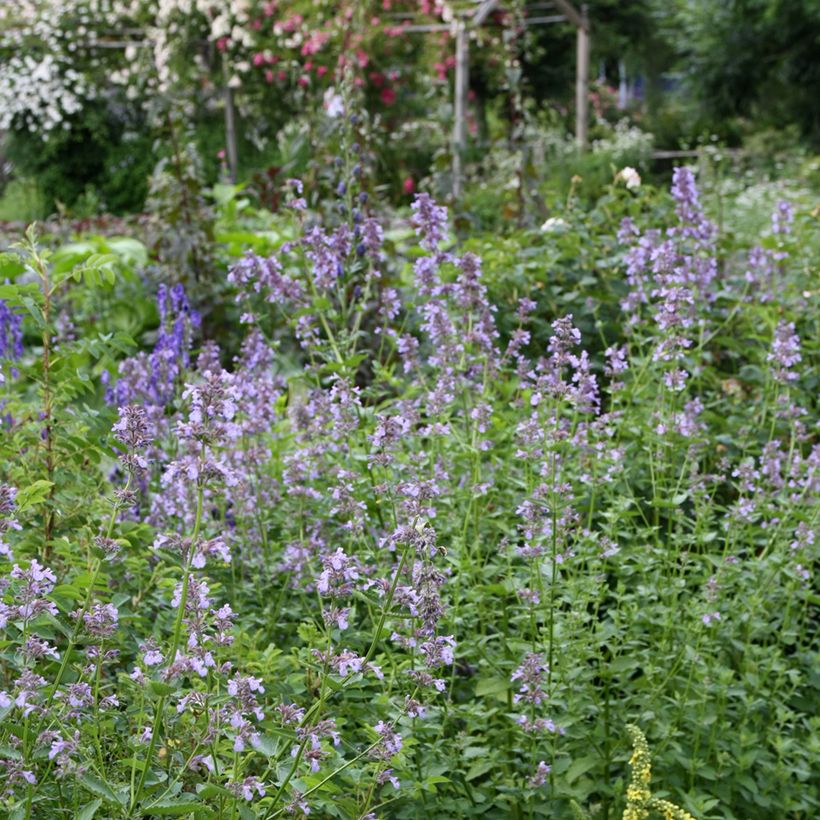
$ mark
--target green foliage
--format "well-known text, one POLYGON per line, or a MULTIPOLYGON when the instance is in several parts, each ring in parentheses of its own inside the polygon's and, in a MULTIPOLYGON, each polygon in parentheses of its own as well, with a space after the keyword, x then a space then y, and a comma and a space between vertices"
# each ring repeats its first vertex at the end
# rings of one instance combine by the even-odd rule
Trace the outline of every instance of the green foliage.
POLYGON ((6 153, 21 175, 34 181, 44 200, 46 211, 53 212, 60 203, 86 217, 103 211, 117 214, 141 211, 147 192, 147 179, 155 160, 152 149, 152 139, 144 133, 144 123, 140 117, 122 119, 123 114, 102 103, 86 106, 73 122, 70 129, 60 130, 43 141, 34 138, 27 132, 12 132, 8 135, 6 153))
MULTIPOLYGON (((692 376, 680 393, 663 387, 667 369, 650 324, 625 321, 625 251, 616 234, 625 216, 648 231, 676 225, 671 197, 647 182, 630 189, 614 173, 587 193, 579 180, 532 225, 447 237, 441 247, 480 255, 503 351, 521 328, 519 298, 535 300, 526 351, 533 362, 550 357, 555 319, 571 313, 601 390, 604 415, 591 415, 559 393, 535 398, 538 384, 508 360, 436 415, 425 402, 444 376, 480 370, 485 360, 474 337, 474 303, 445 304, 461 350, 436 369, 421 361, 416 379, 404 372, 391 332, 421 337, 421 356, 434 356, 413 303, 413 265, 423 257, 401 213, 387 227, 376 279, 372 260, 352 255, 342 283, 295 308, 257 291, 238 307, 224 272, 250 249, 264 258, 300 236, 302 212, 260 210, 245 185, 204 188, 194 152, 181 148, 179 174, 167 163, 153 190, 164 241, 144 244, 131 237, 77 237, 51 250, 31 232, 20 250, 0 257, 0 299, 24 315, 25 354, 3 388, 2 481, 17 486, 13 561, 48 560, 60 579, 51 596, 59 611, 31 621, 35 635, 59 647, 61 658, 40 660, 51 692, 80 680, 95 682, 95 700, 117 693, 119 705, 72 717, 56 697, 53 724, 2 712, 0 760, 25 762, 40 779, 3 798, 10 816, 279 818, 300 793, 317 817, 471 817, 640 818, 647 812, 706 820, 809 818, 818 812, 817 634, 812 620, 818 597, 803 573, 813 556, 811 545, 793 546, 799 526, 816 527, 811 433, 819 390, 816 298, 817 216, 812 210, 810 173, 788 188, 773 183, 758 210, 777 194, 795 194, 796 217, 788 236, 745 218, 732 166, 704 165, 702 200, 720 223, 715 291, 695 305, 697 333, 682 359, 692 376), (182 382, 201 387, 208 378, 191 363, 167 403, 150 409, 165 435, 142 450, 152 461, 136 498, 112 491, 114 410, 103 401, 101 379, 141 347, 144 364, 163 326, 150 293, 156 281, 187 284, 192 302, 208 307, 209 336, 222 342, 221 358, 239 373, 240 311, 252 306, 272 352, 259 377, 258 419, 233 410, 229 419, 250 425, 228 445, 206 442, 215 456, 254 467, 243 487, 160 483, 161 470, 186 454, 177 427, 189 418, 182 382), (164 677, 142 664, 146 640, 177 650, 188 639, 184 597, 193 555, 154 540, 165 530, 187 539, 229 537, 234 561, 207 567, 210 598, 235 610, 232 644, 209 644, 219 662, 264 681, 264 716, 253 721, 259 737, 240 750, 208 721, 229 703, 219 670, 164 677), (447 608, 441 620, 457 642, 456 663, 439 667, 443 692, 405 690, 408 673, 423 669, 422 654, 390 637, 420 617, 403 609, 405 562, 439 569, 447 608), (314 577, 336 548, 362 560, 362 585, 348 598, 350 626, 328 625, 314 577), (295 705, 338 722, 339 746, 325 740, 318 772, 304 764, 306 741, 276 716, 275 705, 295 705), (384 545, 404 502, 435 485, 431 508, 407 525, 417 534, 435 526, 435 556, 384 545), (103 644, 121 654, 96 667, 82 653, 97 643, 71 626, 99 602, 117 606, 121 628, 103 644), (781 320, 794 321, 802 341, 799 379, 781 383, 771 374, 772 335, 781 320), (540 706, 519 702, 521 659, 535 650, 549 657, 548 696, 540 706), (398 434, 386 464, 374 442, 379 421, 413 410, 442 428, 398 434), (745 287, 750 243, 780 255, 773 299, 745 287), (43 727, 70 738, 75 725, 83 738, 68 777, 35 739, 43 727), (344 436, 321 431, 322 417, 339 417, 332 395, 348 383, 360 399, 344 436), (343 646, 379 665, 383 680, 366 671, 334 674, 323 653, 343 646), (385 761, 372 756, 380 720, 394 721, 405 745, 385 761), (383 289, 397 286, 404 296, 392 326, 373 309, 383 289), (737 505, 749 495, 737 470, 757 470, 755 512, 740 517, 737 505), (649 750, 638 730, 631 766, 624 738, 632 722, 650 737, 656 776, 649 790, 649 750), (564 731, 526 734, 516 719, 543 713, 564 731), (613 379, 604 351, 628 345, 630 369, 613 379), (339 511, 347 486, 369 525, 357 529, 339 511), (526 501, 547 512, 532 538, 519 526, 526 501), (291 334, 304 317, 313 317, 317 340, 307 351, 291 334), (679 420, 694 397, 704 402, 696 427, 684 433, 679 420), (177 491, 196 507, 149 518, 177 491), (260 778, 268 792, 238 799, 245 777, 260 778), (404 714, 405 694, 425 699, 425 717, 404 714), (99 535, 112 539, 119 553, 103 561, 99 535), (539 446, 528 450, 521 434, 531 421, 539 446), (531 560, 519 550, 532 540, 546 548, 531 560), (288 477, 303 458, 316 459, 294 482, 288 477), (492 409, 487 429, 479 430, 480 402, 492 409), (531 778, 539 760, 552 766, 539 783, 531 778), (389 767, 402 789, 377 779, 389 767), (195 707, 176 708, 189 693, 195 707)), ((25 661, 19 623, 10 623, 0 646, 0 692, 11 688, 25 661)), ((282 257, 283 273, 309 286, 315 274, 298 253, 282 257)), ((461 268, 443 256, 439 267, 445 296, 458 282, 461 268)), ((331 220, 346 193, 309 214, 331 220)))
POLYGON ((28 178, 11 179, 11 181, 3 187, 0 199, 0 220, 29 223, 43 216, 45 211, 43 198, 35 180, 28 178))
POLYGON ((782 127, 794 122, 816 146, 820 137, 820 122, 815 91, 820 83, 820 68, 816 57, 820 33, 820 6, 813 0, 744 0, 728 3, 721 0, 673 3, 667 35, 678 55, 687 84, 710 120, 712 128, 720 131, 722 122, 736 116, 752 117, 759 126, 782 127))

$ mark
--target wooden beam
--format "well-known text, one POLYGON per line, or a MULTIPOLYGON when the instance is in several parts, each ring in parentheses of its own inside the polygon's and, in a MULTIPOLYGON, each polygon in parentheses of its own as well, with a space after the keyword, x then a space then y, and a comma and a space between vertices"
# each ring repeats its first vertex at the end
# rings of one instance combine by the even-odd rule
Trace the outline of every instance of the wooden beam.
POLYGON ((661 160, 685 158, 695 158, 701 156, 701 151, 697 150, 657 150, 652 152, 651 157, 654 160, 661 160))
POLYGON ((421 33, 444 32, 451 32, 454 27, 450 24, 421 24, 419 25, 402 25, 400 26, 402 33, 421 33))
POLYGON ((150 44, 145 41, 120 41, 98 40, 79 43, 79 46, 87 48, 112 49, 118 49, 123 50, 130 47, 139 48, 144 48, 150 44))
POLYGON ((543 25, 563 22, 567 21, 567 17, 562 14, 558 15, 548 15, 537 17, 529 17, 524 19, 525 26, 543 25))
POLYGON ((580 13, 569 0, 553 0, 554 4, 567 18, 571 22, 578 28, 583 28, 588 31, 588 17, 583 9, 580 13))
POLYGON ((472 24, 475 26, 483 25, 489 15, 498 8, 500 4, 500 0, 483 0, 483 1, 472 17, 472 24))
MULTIPOLYGON (((450 24, 416 24, 412 25, 401 25, 401 33, 425 33, 452 32, 454 27, 450 24)), ((551 15, 546 16, 527 18, 524 19, 525 26, 532 26, 558 23, 567 21, 566 15, 551 15)))

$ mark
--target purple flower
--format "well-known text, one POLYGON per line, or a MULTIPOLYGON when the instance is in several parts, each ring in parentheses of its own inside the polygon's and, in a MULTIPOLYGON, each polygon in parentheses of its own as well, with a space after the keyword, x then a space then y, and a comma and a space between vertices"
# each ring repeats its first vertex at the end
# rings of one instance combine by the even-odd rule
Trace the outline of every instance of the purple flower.
POLYGON ((536 788, 544 785, 547 781, 547 777, 551 770, 551 767, 543 761, 540 760, 533 775, 529 778, 528 782, 531 787, 536 788))
POLYGON ((694 175, 690 169, 683 167, 678 167, 673 170, 673 181, 671 191, 676 203, 676 211, 681 226, 674 231, 684 237, 688 236, 703 242, 709 241, 714 233, 714 225, 704 216, 700 203, 694 175))
POLYGON ((371 756, 384 760, 388 760, 396 755, 401 751, 403 744, 403 740, 401 735, 393 730, 393 726, 382 721, 380 721, 373 727, 380 737, 380 743, 370 752, 371 756))
POLYGON ((228 274, 228 282, 236 286, 239 291, 236 301, 244 301, 255 294, 262 296, 268 303, 283 305, 304 303, 305 289, 302 283, 285 273, 280 259, 275 256, 264 258, 248 251, 242 259, 230 267, 228 274))
POLYGON ((118 627, 118 610, 111 604, 95 604, 85 612, 78 610, 72 613, 72 617, 77 618, 82 617, 85 628, 89 635, 100 640, 104 640, 112 636, 118 627))
POLYGON ((79 714, 80 710, 91 705, 93 701, 92 691, 89 683, 80 682, 67 685, 65 691, 57 692, 56 697, 65 698, 76 714, 79 714))
POLYGON ((347 556, 340 547, 335 552, 322 557, 323 569, 317 581, 317 589, 320 594, 335 597, 343 597, 351 594, 353 590, 353 582, 359 578, 359 568, 356 559, 347 556))
POLYGON ((424 656, 426 665, 430 668, 436 668, 442 666, 449 666, 453 664, 454 658, 454 650, 456 643, 453 636, 438 636, 422 643, 419 647, 424 656))
POLYGON ((80 734, 78 730, 75 730, 73 737, 69 739, 65 739, 60 735, 52 742, 48 756, 49 760, 56 760, 59 777, 67 776, 78 769, 72 758, 78 751, 80 743, 80 734))
POLYGON ((331 289, 344 274, 344 261, 350 252, 350 243, 347 226, 343 224, 332 235, 328 235, 316 225, 304 235, 302 242, 305 248, 305 256, 312 266, 311 275, 315 286, 319 292, 331 289))
POLYGON ((35 785, 37 781, 34 773, 30 770, 23 768, 24 764, 19 760, 0 758, 0 768, 5 769, 5 795, 12 796, 15 794, 15 788, 19 785, 35 785))
POLYGON ((522 664, 514 671, 511 677, 512 682, 520 681, 520 687, 518 692, 514 697, 514 702, 524 701, 535 705, 539 705, 546 700, 547 696, 542 687, 548 668, 542 655, 538 653, 528 653, 525 657, 522 664))
POLYGON ((296 706, 292 704, 280 704, 275 707, 275 711, 279 713, 279 718, 284 725, 301 723, 305 715, 305 709, 296 706))
POLYGON ((24 670, 18 679, 14 681, 14 688, 16 693, 14 701, 15 706, 22 710, 24 716, 28 716, 38 708, 32 701, 37 697, 40 690, 45 687, 46 683, 45 679, 41 676, 36 674, 30 670, 24 670))
POLYGON ((288 814, 294 816, 298 814, 306 818, 311 812, 309 805, 306 800, 303 799, 302 793, 295 789, 292 792, 294 800, 284 806, 284 811, 288 814))
POLYGON ((58 651, 46 641, 34 636, 29 636, 23 648, 24 655, 29 659, 35 660, 39 658, 48 657, 57 660, 60 656, 58 651))
POLYGON ((802 360, 800 349, 800 340, 795 331, 795 326, 793 322, 780 321, 776 327, 771 350, 767 357, 768 361, 774 364, 772 372, 775 379, 784 384, 799 379, 799 374, 792 368, 802 360))
POLYGON ((117 439, 123 443, 130 450, 136 450, 151 443, 152 435, 149 427, 145 408, 137 405, 127 405, 119 407, 119 420, 112 426, 112 430, 116 435, 117 439))
MULTIPOLYGON (((11 309, 4 300, 0 299, 0 368, 2 364, 2 360, 13 361, 20 359, 23 353, 23 347, 22 314, 16 310, 11 309)), ((12 377, 17 377, 17 370, 12 367, 11 372, 12 377)), ((0 382, 4 381, 2 370, 0 369, 0 382)))
POLYGON ((393 774, 393 769, 389 768, 386 768, 378 774, 376 779, 378 784, 383 785, 389 781, 395 790, 399 790, 401 786, 399 779, 393 774))
POLYGON ((557 726, 554 721, 548 718, 542 718, 532 719, 525 715, 521 715, 518 719, 518 723, 525 732, 529 734, 540 734, 547 733, 564 735, 565 731, 563 728, 557 726))
POLYGON ((169 289, 161 284, 156 295, 160 322, 157 340, 153 350, 149 355, 139 354, 122 362, 119 368, 120 377, 112 394, 117 405, 140 403, 146 405, 150 417, 157 416, 148 407, 164 408, 174 398, 180 377, 190 364, 190 353, 195 333, 201 323, 200 315, 191 308, 181 284, 169 289))
POLYGON ((421 240, 421 246, 430 251, 436 251, 439 245, 446 237, 448 229, 447 220, 447 208, 437 205, 428 193, 420 193, 415 198, 411 206, 413 213, 412 224, 421 240))
POLYGON ((791 233, 791 229, 794 219, 794 214, 792 206, 788 201, 779 200, 772 215, 772 230, 775 235, 787 235, 791 233))
POLYGON ((39 564, 36 559, 32 559, 29 567, 24 570, 14 563, 11 573, 11 578, 21 582, 18 586, 14 604, 11 608, 15 615, 25 621, 29 620, 44 612, 57 616, 57 606, 46 598, 56 584, 56 577, 53 572, 39 564))
POLYGON ((433 677, 430 673, 424 670, 411 670, 406 674, 420 686, 427 687, 433 687, 439 692, 443 692, 446 688, 446 682, 442 679, 433 677))
POLYGON ((715 299, 712 286, 718 271, 715 250, 715 228, 703 213, 692 173, 683 167, 674 170, 672 192, 676 205, 677 224, 663 232, 653 230, 641 235, 631 222, 623 225, 618 238, 630 246, 626 254, 627 274, 630 292, 622 302, 622 308, 629 314, 629 325, 639 325, 645 321, 641 309, 646 305, 660 332, 652 358, 663 361, 680 359, 692 343, 687 334, 701 308, 715 299))
POLYGON ((570 350, 581 342, 581 333, 573 324, 573 315, 569 314, 554 321, 551 326, 553 331, 548 343, 548 350, 552 355, 552 362, 554 367, 559 368, 570 362, 570 350))
POLYGON ((233 793, 247 801, 252 801, 255 793, 260 798, 266 796, 266 790, 262 782, 257 777, 247 777, 241 782, 229 784, 229 788, 233 793))
POLYGON ((20 525, 13 516, 13 512, 15 508, 16 488, 6 484, 0 484, 0 556, 9 560, 13 558, 10 545, 5 540, 5 533, 9 530, 20 530, 20 525))

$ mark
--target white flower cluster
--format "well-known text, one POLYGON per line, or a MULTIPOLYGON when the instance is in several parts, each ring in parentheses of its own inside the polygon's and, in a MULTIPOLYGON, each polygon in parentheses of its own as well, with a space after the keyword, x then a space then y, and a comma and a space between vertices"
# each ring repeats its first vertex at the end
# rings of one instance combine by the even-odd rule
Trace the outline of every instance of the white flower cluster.
MULTIPOLYGON (((141 0, 0 0, 0 128, 26 128, 44 137, 61 127, 93 97, 103 97, 112 86, 122 89, 127 100, 144 107, 150 117, 162 116, 163 101, 174 95, 182 106, 195 104, 191 94, 187 103, 177 91, 197 87, 196 105, 221 100, 221 94, 216 93, 226 80, 231 88, 245 86, 249 78, 273 83, 274 52, 306 55, 321 49, 330 37, 344 33, 348 20, 333 0, 314 0, 315 18, 326 20, 320 32, 311 30, 310 23, 294 10, 281 9, 271 0, 141 0), (226 79, 221 76, 222 62, 231 70, 226 79)), ((292 67, 285 56, 276 73, 292 67)))
POLYGON ((652 152, 654 139, 652 134, 630 124, 627 119, 622 119, 617 123, 611 136, 593 142, 592 147, 594 152, 610 153, 616 162, 632 159, 648 159, 652 152))
POLYGON ((14 57, 0 65, 0 131, 7 130, 13 125, 24 125, 30 132, 45 135, 64 125, 67 117, 81 110, 85 101, 93 95, 93 90, 86 82, 84 76, 71 68, 63 66, 52 55, 46 54, 39 58, 29 55, 14 57))
MULTIPOLYGON (((79 66, 78 54, 96 38, 95 29, 112 26, 124 16, 128 3, 111 0, 18 0, 14 3, 0 5, 0 131, 12 127, 23 128, 44 138, 56 129, 67 126, 67 118, 82 110, 85 103, 96 95, 95 86, 79 66)), ((91 68, 97 63, 93 58, 87 61, 91 68)))
MULTIPOLYGON (((202 55, 195 52, 181 53, 182 48, 198 41, 215 43, 224 39, 233 49, 252 49, 255 40, 249 25, 251 9, 250 0, 223 0, 219 5, 209 0, 131 0, 133 5, 140 7, 130 12, 144 23, 143 49, 127 48, 122 66, 110 75, 110 81, 125 88, 129 100, 141 96, 164 95, 181 84, 180 72, 193 72, 203 78, 207 71, 202 55)), ((235 72, 247 71, 251 66, 249 62, 232 60, 235 72)), ((239 85, 238 76, 229 78, 232 86, 239 85)))

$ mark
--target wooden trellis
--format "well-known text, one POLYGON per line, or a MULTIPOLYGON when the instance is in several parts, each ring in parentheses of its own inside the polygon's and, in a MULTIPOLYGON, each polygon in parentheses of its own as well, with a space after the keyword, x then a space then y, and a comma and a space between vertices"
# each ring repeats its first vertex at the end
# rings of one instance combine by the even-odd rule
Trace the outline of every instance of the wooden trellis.
MULTIPOLYGON (((452 143, 452 159, 453 193, 455 197, 460 196, 463 178, 463 157, 467 141, 467 101, 469 90, 469 32, 483 26, 491 14, 503 8, 502 0, 481 0, 474 10, 470 10, 457 17, 452 24, 416 25, 405 26, 403 31, 420 33, 447 31, 453 33, 455 42, 454 115, 452 143)), ((576 119, 575 136, 579 150, 585 150, 588 143, 588 97, 590 54, 590 25, 586 5, 579 10, 568 0, 552 0, 539 6, 539 10, 553 8, 559 13, 537 16, 529 16, 524 19, 524 24, 530 26, 569 22, 576 26, 576 119)))
MULTIPOLYGON (((460 196, 463 174, 463 157, 467 141, 467 102, 469 90, 469 32, 483 26, 492 13, 503 9, 502 0, 478 0, 474 8, 461 13, 451 24, 404 24, 402 30, 409 33, 451 32, 455 37, 454 118, 452 140, 452 154, 453 192, 456 197, 460 196)), ((576 27, 576 140, 579 150, 585 150, 588 142, 588 96, 590 49, 590 26, 586 5, 579 10, 568 0, 551 0, 537 5, 538 10, 554 8, 557 13, 528 16, 523 20, 526 26, 544 25, 568 21, 576 27)), ((231 180, 236 183, 238 174, 238 153, 235 110, 232 90, 229 83, 227 68, 224 66, 224 88, 223 92, 227 164, 231 180)), ((85 44, 92 47, 121 49, 144 46, 144 40, 112 40, 95 40, 85 44)), ((140 29, 123 32, 130 36, 145 34, 140 29)))

